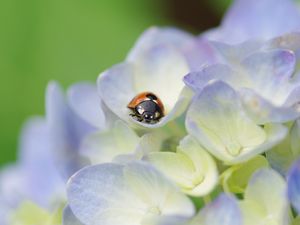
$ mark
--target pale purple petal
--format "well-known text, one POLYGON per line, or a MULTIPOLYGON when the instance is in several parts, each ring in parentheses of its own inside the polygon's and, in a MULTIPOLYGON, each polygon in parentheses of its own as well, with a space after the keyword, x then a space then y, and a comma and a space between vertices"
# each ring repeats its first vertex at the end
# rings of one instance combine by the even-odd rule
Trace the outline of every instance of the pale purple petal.
POLYGON ((51 147, 49 131, 46 122, 43 118, 35 117, 28 121, 23 128, 20 141, 20 150, 19 154, 20 158, 16 165, 12 165, 3 170, 0 177, 0 193, 3 194, 3 199, 6 203, 8 205, 13 208, 17 207, 20 202, 24 200, 28 200, 33 202, 44 208, 51 209, 56 206, 55 203, 59 201, 63 201, 65 198, 65 184, 56 167, 54 160, 54 152, 51 147))
POLYGON ((254 91, 250 89, 242 88, 239 92, 242 100, 243 106, 248 115, 258 124, 266 124, 271 122, 274 123, 282 123, 290 121, 297 119, 300 115, 300 113, 292 107, 278 106, 271 103, 266 99, 262 97, 254 91))
POLYGON ((225 16, 222 23, 221 27, 209 32, 205 36, 210 39, 227 42, 228 43, 239 43, 254 38, 258 38, 266 40, 287 33, 300 30, 300 14, 296 5, 291 0, 258 0, 260 1, 252 0, 236 0, 225 16))
POLYGON ((192 72, 185 76, 183 80, 185 84, 196 92, 200 92, 206 85, 217 80, 219 80, 227 83, 230 84, 234 82, 239 82, 240 77, 228 66, 223 64, 216 64, 214 65, 208 66, 197 72, 192 72))
POLYGON ((239 44, 233 45, 227 44, 222 42, 212 41, 210 42, 212 46, 216 49, 221 56, 221 59, 218 60, 222 62, 231 65, 238 65, 243 59, 262 48, 264 42, 258 40, 254 40, 250 40, 239 44))
POLYGON ((53 151, 50 137, 50 133, 45 120, 41 118, 33 118, 26 123, 22 131, 22 134, 20 142, 20 159, 19 166, 21 167, 20 176, 23 176, 23 182, 20 188, 25 192, 25 197, 43 207, 51 207, 51 201, 59 198, 63 199, 65 194, 64 192, 65 184, 55 164, 55 151, 53 151))
POLYGON ((14 209, 19 203, 19 202, 23 200, 26 192, 26 188, 22 188, 22 184, 25 183, 25 174, 21 167, 13 165, 8 165, 10 166, 6 166, 1 169, 0 178, 0 183, 1 203, 12 209, 14 209))
POLYGON ((242 216, 236 199, 232 196, 227 195, 225 194, 221 194, 217 199, 203 209, 195 219, 196 222, 201 222, 199 223, 193 223, 191 224, 216 225, 242 225, 242 216))
POLYGON ((294 53, 288 50, 271 50, 269 51, 264 51, 255 53, 243 60, 242 65, 247 74, 247 78, 249 79, 248 85, 247 87, 252 88, 258 92, 264 97, 275 104, 282 105, 285 101, 290 93, 293 89, 293 85, 289 81, 291 78, 295 68, 296 59, 294 53))
POLYGON ((80 222, 78 218, 76 218, 76 217, 73 213, 70 207, 68 205, 64 208, 63 215, 63 223, 61 224, 66 225, 82 225, 84 224, 80 222))
POLYGON ((90 83, 86 82, 82 82, 71 86, 68 90, 68 101, 72 110, 81 118, 91 125, 101 130, 106 129, 106 121, 105 115, 101 107, 101 100, 97 92, 97 88, 95 84, 90 83))
POLYGON ((288 193, 289 199, 293 206, 300 215, 300 160, 299 160, 295 162, 289 172, 287 180, 288 184, 288 193))
POLYGON ((75 172, 82 167, 85 163, 78 153, 81 140, 85 135, 95 130, 96 129, 92 127, 87 123, 78 117, 70 108, 66 103, 64 95, 60 87, 57 83, 52 82, 48 86, 46 96, 46 117, 47 121, 50 131, 51 145, 54 152, 56 164, 62 175, 66 180, 75 172))
POLYGON ((168 45, 182 53, 182 55, 186 58, 190 68, 192 71, 198 69, 204 65, 214 63, 217 59, 217 55, 215 51, 210 44, 210 43, 203 39, 198 39, 194 36, 188 33, 178 29, 174 28, 165 28, 151 27, 143 33, 136 43, 134 47, 130 52, 127 58, 130 61, 135 61, 144 51, 148 51, 149 48, 163 44, 168 45))

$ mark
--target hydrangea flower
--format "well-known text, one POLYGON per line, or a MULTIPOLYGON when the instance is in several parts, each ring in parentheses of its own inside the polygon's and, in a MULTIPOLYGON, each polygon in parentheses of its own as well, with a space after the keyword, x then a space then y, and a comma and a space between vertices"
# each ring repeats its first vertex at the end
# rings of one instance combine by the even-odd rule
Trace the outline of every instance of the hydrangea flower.
POLYGON ((200 44, 195 37, 177 30, 151 28, 142 35, 135 46, 130 52, 124 62, 114 66, 101 74, 98 80, 98 89, 101 97, 108 108, 123 120, 134 126, 142 128, 155 128, 160 127, 173 120, 184 112, 188 106, 191 95, 189 91, 184 86, 182 79, 191 69, 214 61, 214 53, 210 46, 203 41, 200 44), (157 124, 147 124, 138 122, 129 115, 130 111, 127 107, 128 103, 138 94, 147 91, 152 92, 162 100, 165 110, 165 115, 157 124))
POLYGON ((287 225, 299 223, 300 211, 300 174, 299 169, 300 143, 300 84, 299 73, 300 57, 300 11, 288 0, 270 1, 236 0, 219 27, 198 37, 173 28, 150 28, 138 40, 124 61, 101 73, 96 85, 84 82, 73 85, 68 89, 66 98, 59 84, 53 82, 48 86, 46 96, 46 118, 32 119, 25 128, 22 135, 20 159, 18 163, 4 170, 0 177, 0 224, 40 224, 55 225, 61 222, 65 225, 251 225, 256 224, 287 225), (154 93, 136 104, 145 102, 164 111, 161 119, 137 121, 133 110, 128 106, 137 95, 146 92, 154 93))
POLYGON ((49 225, 57 224, 53 218, 56 217, 56 211, 61 209, 66 201, 65 183, 69 177, 86 163, 79 153, 79 149, 80 143, 88 133, 98 130, 104 130, 109 126, 108 117, 105 117, 104 112, 101 106, 101 101, 97 94, 96 85, 88 83, 78 83, 69 88, 68 93, 68 104, 60 87, 57 83, 51 82, 48 87, 46 94, 46 118, 36 117, 32 118, 25 124, 21 134, 20 143, 19 161, 14 165, 7 166, 2 172, 0 176, 0 199, 1 211, 5 212, 1 218, 4 221, 0 224, 18 224, 24 220, 33 221, 38 221, 38 215, 49 217, 49 225))

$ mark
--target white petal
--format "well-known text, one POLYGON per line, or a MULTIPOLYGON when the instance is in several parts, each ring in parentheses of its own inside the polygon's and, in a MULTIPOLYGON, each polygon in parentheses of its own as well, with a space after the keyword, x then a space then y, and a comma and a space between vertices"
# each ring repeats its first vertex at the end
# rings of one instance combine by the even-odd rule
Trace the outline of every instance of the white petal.
POLYGON ((273 170, 269 169, 261 169, 254 174, 250 180, 245 192, 245 196, 244 197, 246 204, 241 204, 244 216, 248 219, 245 220, 250 222, 252 217, 260 217, 261 223, 272 224, 279 224, 277 225, 286 224, 285 221, 287 219, 288 203, 286 193, 287 189, 286 184, 283 178, 277 173, 273 170), (251 217, 250 219, 246 217, 251 217))
POLYGON ((203 196, 207 194, 212 191, 216 184, 218 180, 218 174, 215 162, 207 152, 200 146, 191 137, 187 136, 181 141, 179 146, 177 152, 162 152, 152 153, 146 156, 145 159, 150 162, 168 177, 176 183, 180 188, 181 186, 182 191, 190 195, 197 196, 203 196))
POLYGON ((150 215, 169 215, 178 214, 181 216, 192 216, 194 212, 193 206, 189 199, 181 193, 163 176, 150 165, 142 163, 134 163, 124 166, 112 164, 104 164, 88 167, 80 171, 71 178, 68 185, 68 192, 69 204, 76 217, 78 217, 85 225, 139 225, 143 219, 150 215))
POLYGON ((106 131, 99 132, 93 133, 87 136, 84 140, 81 147, 81 154, 88 157, 92 164, 96 164, 108 162, 112 162, 115 157, 122 154, 127 154, 134 153, 139 143, 140 139, 135 132, 122 121, 118 120, 110 130, 106 131))
POLYGON ((101 97, 104 102, 108 107, 114 113, 121 118, 126 121, 128 121, 130 112, 127 106, 132 99, 138 93, 135 89, 134 82, 134 66, 130 63, 123 63, 114 66, 108 70, 99 75, 98 82, 98 91, 101 97))
POLYGON ((135 67, 135 87, 138 93, 146 91, 150 91, 157 95, 162 101, 165 107, 166 113, 167 114, 171 111, 180 95, 180 93, 184 86, 182 79, 189 71, 186 61, 182 55, 177 51, 173 48, 166 45, 160 45, 151 48, 146 51, 138 58, 133 62, 135 67), (171 81, 172 85, 169 85, 171 81))
POLYGON ((186 124, 188 132, 198 140, 207 150, 220 159, 228 163, 235 161, 235 160, 250 151, 254 148, 264 143, 266 139, 266 134, 264 130, 249 119, 243 111, 238 94, 228 85, 219 81, 205 87, 202 92, 195 97, 187 113, 186 124))

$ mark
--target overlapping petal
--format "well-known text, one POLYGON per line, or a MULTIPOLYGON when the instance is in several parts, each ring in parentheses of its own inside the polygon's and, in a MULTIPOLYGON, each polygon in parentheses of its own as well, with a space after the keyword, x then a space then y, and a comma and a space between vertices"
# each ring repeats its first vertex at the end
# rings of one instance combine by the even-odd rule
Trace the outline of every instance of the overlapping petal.
POLYGON ((123 122, 119 120, 115 122, 115 124, 110 130, 106 131, 99 132, 93 133, 87 136, 84 140, 81 146, 81 154, 85 156, 90 160, 93 165, 98 163, 111 162, 119 155, 134 153, 140 141, 139 136, 129 127, 123 122))
POLYGON ((107 106, 117 115, 124 120, 139 127, 146 127, 151 128, 160 127, 182 114, 186 108, 190 98, 190 94, 188 90, 184 90, 184 85, 182 81, 183 76, 188 72, 194 68, 199 68, 207 64, 214 62, 215 53, 209 44, 204 40, 200 42, 195 41, 192 35, 173 29, 165 29, 151 28, 143 34, 127 57, 126 61, 109 69, 100 75, 98 81, 98 86, 99 92, 107 106), (162 101, 165 107, 165 116, 156 124, 147 125, 139 122, 131 118, 129 109, 127 107, 128 103, 138 94, 146 91, 150 91, 157 95, 162 101), (169 85, 171 81, 173 85, 169 85))
POLYGON ((223 187, 226 192, 239 193, 244 193, 245 190, 249 181, 249 180, 253 174, 255 172, 259 169, 264 168, 269 166, 269 164, 267 160, 264 156, 260 155, 259 155, 254 158, 244 163, 233 166, 224 171, 220 177, 222 182, 223 187))
POLYGON ((229 66, 218 64, 209 66, 198 72, 188 74, 184 79, 185 83, 194 90, 199 91, 209 83, 215 80, 221 80, 229 84, 237 90, 242 98, 243 107, 245 108, 248 115, 257 123, 262 124, 266 124, 271 122, 276 123, 280 123, 294 120, 299 117, 300 113, 298 106, 300 91, 300 83, 292 78, 295 67, 296 58, 293 52, 286 50, 276 50, 259 51, 251 54, 243 59, 238 64, 229 66))
POLYGON ((194 207, 188 198, 181 193, 176 187, 154 168, 148 164, 137 162, 123 166, 116 164, 102 164, 85 168, 80 171, 71 178, 68 185, 68 192, 69 204, 76 217, 85 224, 102 225, 120 224, 125 225, 139 225, 143 219, 149 216, 166 215, 192 216, 194 213, 194 207))
POLYGON ((283 178, 277 173, 273 170, 269 169, 261 169, 254 174, 250 180, 245 192, 244 200, 240 202, 240 206, 242 210, 245 225, 262 224, 272 224, 277 225, 287 224, 288 220, 288 203, 286 194, 287 188, 286 184, 283 178))
POLYGON ((198 140, 205 148, 219 159, 231 164, 238 163, 249 159, 269 149, 284 139, 287 132, 287 129, 281 125, 270 125, 263 128, 255 124, 246 114, 243 109, 239 96, 230 86, 223 82, 219 81, 206 86, 200 93, 196 95, 187 113, 186 122, 187 131, 198 140))
POLYGON ((64 94, 60 86, 56 83, 53 82, 48 85, 46 96, 46 118, 50 131, 51 143, 54 154, 56 158, 55 160, 59 169, 66 180, 75 172, 87 163, 79 154, 79 148, 84 137, 90 133, 100 129, 104 129, 106 123, 104 115, 101 108, 100 99, 97 99, 94 86, 86 83, 74 85, 69 91, 69 101, 66 101, 64 94), (91 99, 84 101, 86 97, 91 99))
POLYGON ((146 156, 145 160, 150 162, 172 180, 180 187, 182 191, 190 195, 197 196, 202 196, 206 195, 211 192, 217 183, 218 179, 218 174, 215 162, 209 154, 194 140, 190 136, 186 136, 180 143, 178 147, 177 152, 161 152, 151 153, 146 156))

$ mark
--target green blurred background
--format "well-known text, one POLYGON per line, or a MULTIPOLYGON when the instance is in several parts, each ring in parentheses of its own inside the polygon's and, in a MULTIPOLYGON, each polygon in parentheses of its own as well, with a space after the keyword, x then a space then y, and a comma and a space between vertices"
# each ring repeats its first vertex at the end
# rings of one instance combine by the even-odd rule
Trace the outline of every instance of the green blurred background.
POLYGON ((123 59, 140 34, 151 25, 167 26, 174 25, 198 34, 200 31, 217 25, 230 0, 114 0, 26 0, 0 0, 0 26, 1 30, 0 41, 0 121, 1 125, 0 134, 0 165, 16 159, 19 132, 24 121, 31 115, 44 115, 44 96, 45 88, 49 80, 57 80, 65 87, 74 82, 85 80, 95 81, 100 72, 123 59))

